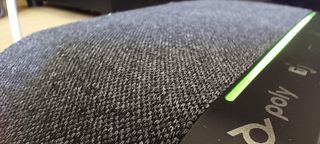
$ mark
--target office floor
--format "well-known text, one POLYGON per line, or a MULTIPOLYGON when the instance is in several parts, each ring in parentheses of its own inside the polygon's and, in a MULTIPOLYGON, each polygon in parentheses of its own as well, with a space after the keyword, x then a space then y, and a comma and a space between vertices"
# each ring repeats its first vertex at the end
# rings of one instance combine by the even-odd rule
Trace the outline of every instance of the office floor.
MULTIPOLYGON (((21 27, 23 35, 24 36, 26 36, 34 32, 53 27, 73 22, 88 18, 95 16, 93 15, 81 12, 68 10, 54 7, 47 6, 35 7, 31 7, 33 8, 28 7, 24 1, 20 0, 19 2, 18 0, 18 6, 20 22, 21 27)), ((0 52, 1 52, 12 44, 12 40, 9 22, 8 17, 3 17, 5 18, 0 18, 0 52)))

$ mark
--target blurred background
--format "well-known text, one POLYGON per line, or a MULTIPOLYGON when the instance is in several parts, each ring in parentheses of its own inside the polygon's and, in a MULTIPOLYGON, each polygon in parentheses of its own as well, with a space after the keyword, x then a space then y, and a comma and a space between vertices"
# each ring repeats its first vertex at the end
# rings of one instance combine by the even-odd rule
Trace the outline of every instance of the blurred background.
MULTIPOLYGON (((18 15, 20 23, 22 36, 26 36, 34 32, 45 29, 69 23, 105 14, 132 9, 165 3, 175 1, 183 1, 181 0, 16 0, 16 7, 18 11, 18 15)), ((6 1, 10 0, 0 0, 0 52, 12 44, 13 42, 11 35, 9 20, 7 14, 6 1)), ((252 1, 257 1, 271 3, 275 3, 300 7, 307 8, 315 10, 320 10, 320 0, 249 0, 252 1)))

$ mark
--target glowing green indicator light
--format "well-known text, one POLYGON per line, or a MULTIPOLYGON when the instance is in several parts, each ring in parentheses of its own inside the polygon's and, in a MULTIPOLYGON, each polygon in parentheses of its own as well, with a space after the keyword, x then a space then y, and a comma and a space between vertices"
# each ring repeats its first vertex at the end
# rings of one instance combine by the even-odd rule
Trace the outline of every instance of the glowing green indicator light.
POLYGON ((312 12, 309 14, 294 27, 275 45, 274 46, 253 68, 237 85, 229 92, 225 98, 226 100, 231 102, 235 100, 244 90, 255 78, 277 55, 283 50, 286 46, 297 34, 316 14, 316 12, 312 12))

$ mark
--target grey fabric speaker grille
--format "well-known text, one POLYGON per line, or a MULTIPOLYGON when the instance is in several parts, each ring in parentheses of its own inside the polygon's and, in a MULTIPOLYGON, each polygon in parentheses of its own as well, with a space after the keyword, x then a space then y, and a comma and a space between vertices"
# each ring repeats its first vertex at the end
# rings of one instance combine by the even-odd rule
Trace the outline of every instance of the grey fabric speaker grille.
POLYGON ((269 48, 287 31, 305 16, 310 11, 296 8, 256 3, 231 1, 192 1, 176 3, 113 14, 92 19, 39 32, 25 38, 12 46, 0 55, 0 143, 135 143, 178 143, 188 131, 192 125, 216 97, 220 96, 232 84, 269 48))

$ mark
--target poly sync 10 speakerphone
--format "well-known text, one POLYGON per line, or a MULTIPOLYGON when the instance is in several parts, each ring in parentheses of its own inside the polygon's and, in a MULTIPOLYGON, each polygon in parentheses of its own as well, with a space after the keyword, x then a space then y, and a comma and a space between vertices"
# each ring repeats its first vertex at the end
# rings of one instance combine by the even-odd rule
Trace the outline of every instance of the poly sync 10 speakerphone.
POLYGON ((184 137, 182 144, 286 144, 320 144, 320 51, 320 18, 319 14, 312 12, 301 21, 293 28, 264 55, 230 90, 225 93, 225 98, 217 99, 216 103, 207 109, 192 127, 191 131, 184 137))
MULTIPOLYGON (((320 14, 307 9, 257 2, 225 0, 195 0, 170 3, 162 5, 115 13, 78 22, 38 32, 24 38, 0 53, 0 144, 42 143, 49 144, 158 144, 320 144, 320 14)), ((75 4, 79 0, 72 0, 75 4)))

